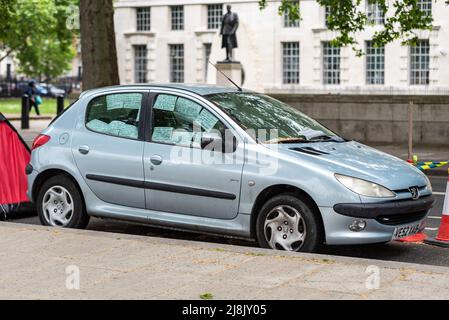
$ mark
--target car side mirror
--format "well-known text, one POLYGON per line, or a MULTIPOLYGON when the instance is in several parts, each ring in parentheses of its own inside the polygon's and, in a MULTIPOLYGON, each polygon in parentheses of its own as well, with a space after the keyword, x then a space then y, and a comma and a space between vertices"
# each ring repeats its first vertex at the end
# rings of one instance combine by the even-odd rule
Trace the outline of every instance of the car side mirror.
POLYGON ((206 150, 204 149, 211 150, 223 151, 223 140, 220 134, 218 133, 208 132, 206 132, 202 134, 201 141, 201 149, 206 150))

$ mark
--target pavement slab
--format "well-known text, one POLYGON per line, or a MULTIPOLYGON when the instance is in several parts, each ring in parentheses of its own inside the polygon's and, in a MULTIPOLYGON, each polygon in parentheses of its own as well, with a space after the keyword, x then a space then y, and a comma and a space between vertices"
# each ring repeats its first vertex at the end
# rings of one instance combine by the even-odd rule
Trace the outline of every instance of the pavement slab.
POLYGON ((55 229, 46 227, 9 223, 0 223, 2 238, 0 281, 0 299, 200 299, 201 294, 210 293, 218 300, 255 299, 449 299, 449 268, 373 260, 308 254, 288 253, 262 249, 219 244, 81 230, 55 229), (66 286, 74 265, 80 272, 80 290, 70 290, 66 286))

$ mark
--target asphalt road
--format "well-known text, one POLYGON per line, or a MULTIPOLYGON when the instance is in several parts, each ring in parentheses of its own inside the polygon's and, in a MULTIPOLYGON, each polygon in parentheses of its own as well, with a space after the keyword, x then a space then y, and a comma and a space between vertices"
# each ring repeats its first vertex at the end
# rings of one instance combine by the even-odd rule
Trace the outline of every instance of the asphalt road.
MULTIPOLYGON (((380 245, 344 246, 327 247, 324 253, 333 255, 355 257, 424 264, 443 266, 449 267, 449 249, 441 248, 423 244, 411 244, 405 243, 393 242, 388 244, 380 245)), ((257 246, 254 242, 203 235, 194 234, 185 232, 174 231, 110 220, 92 219, 87 229, 103 232, 123 233, 155 237, 160 237, 230 244, 248 246, 257 246)), ((441 220, 442 210, 447 181, 447 177, 431 177, 432 182, 437 202, 429 217, 426 232, 430 237, 435 237, 437 233, 441 220)), ((34 224, 39 224, 38 218, 34 216, 28 216, 9 221, 17 223, 34 224)))

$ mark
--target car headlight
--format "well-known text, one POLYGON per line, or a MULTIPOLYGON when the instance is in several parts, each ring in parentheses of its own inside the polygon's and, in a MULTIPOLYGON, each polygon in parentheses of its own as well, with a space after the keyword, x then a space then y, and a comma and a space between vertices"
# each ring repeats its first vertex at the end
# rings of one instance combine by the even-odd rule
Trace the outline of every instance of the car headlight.
POLYGON ((426 183, 426 188, 431 192, 433 192, 432 183, 431 185, 430 179, 426 176, 428 175, 425 175, 426 183))
POLYGON ((338 174, 335 174, 335 178, 347 188, 352 191, 360 195, 368 197, 387 198, 391 198, 397 196, 393 192, 382 186, 375 183, 360 179, 352 177, 342 175, 338 174))

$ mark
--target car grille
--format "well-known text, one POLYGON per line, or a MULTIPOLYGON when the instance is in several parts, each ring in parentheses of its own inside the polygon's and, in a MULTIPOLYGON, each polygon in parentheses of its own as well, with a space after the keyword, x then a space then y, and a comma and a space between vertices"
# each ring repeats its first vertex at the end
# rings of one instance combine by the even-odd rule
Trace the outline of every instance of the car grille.
POLYGON ((419 221, 426 217, 427 211, 419 211, 421 212, 402 214, 395 215, 381 216, 377 217, 376 220, 382 224, 387 225, 400 225, 419 221))
MULTIPOLYGON (((397 195, 401 195, 409 197, 410 195, 411 194, 409 189, 402 189, 400 190, 394 190, 394 191, 397 195)), ((427 188, 426 186, 422 186, 418 188, 420 193, 421 194, 425 192, 427 188)))

